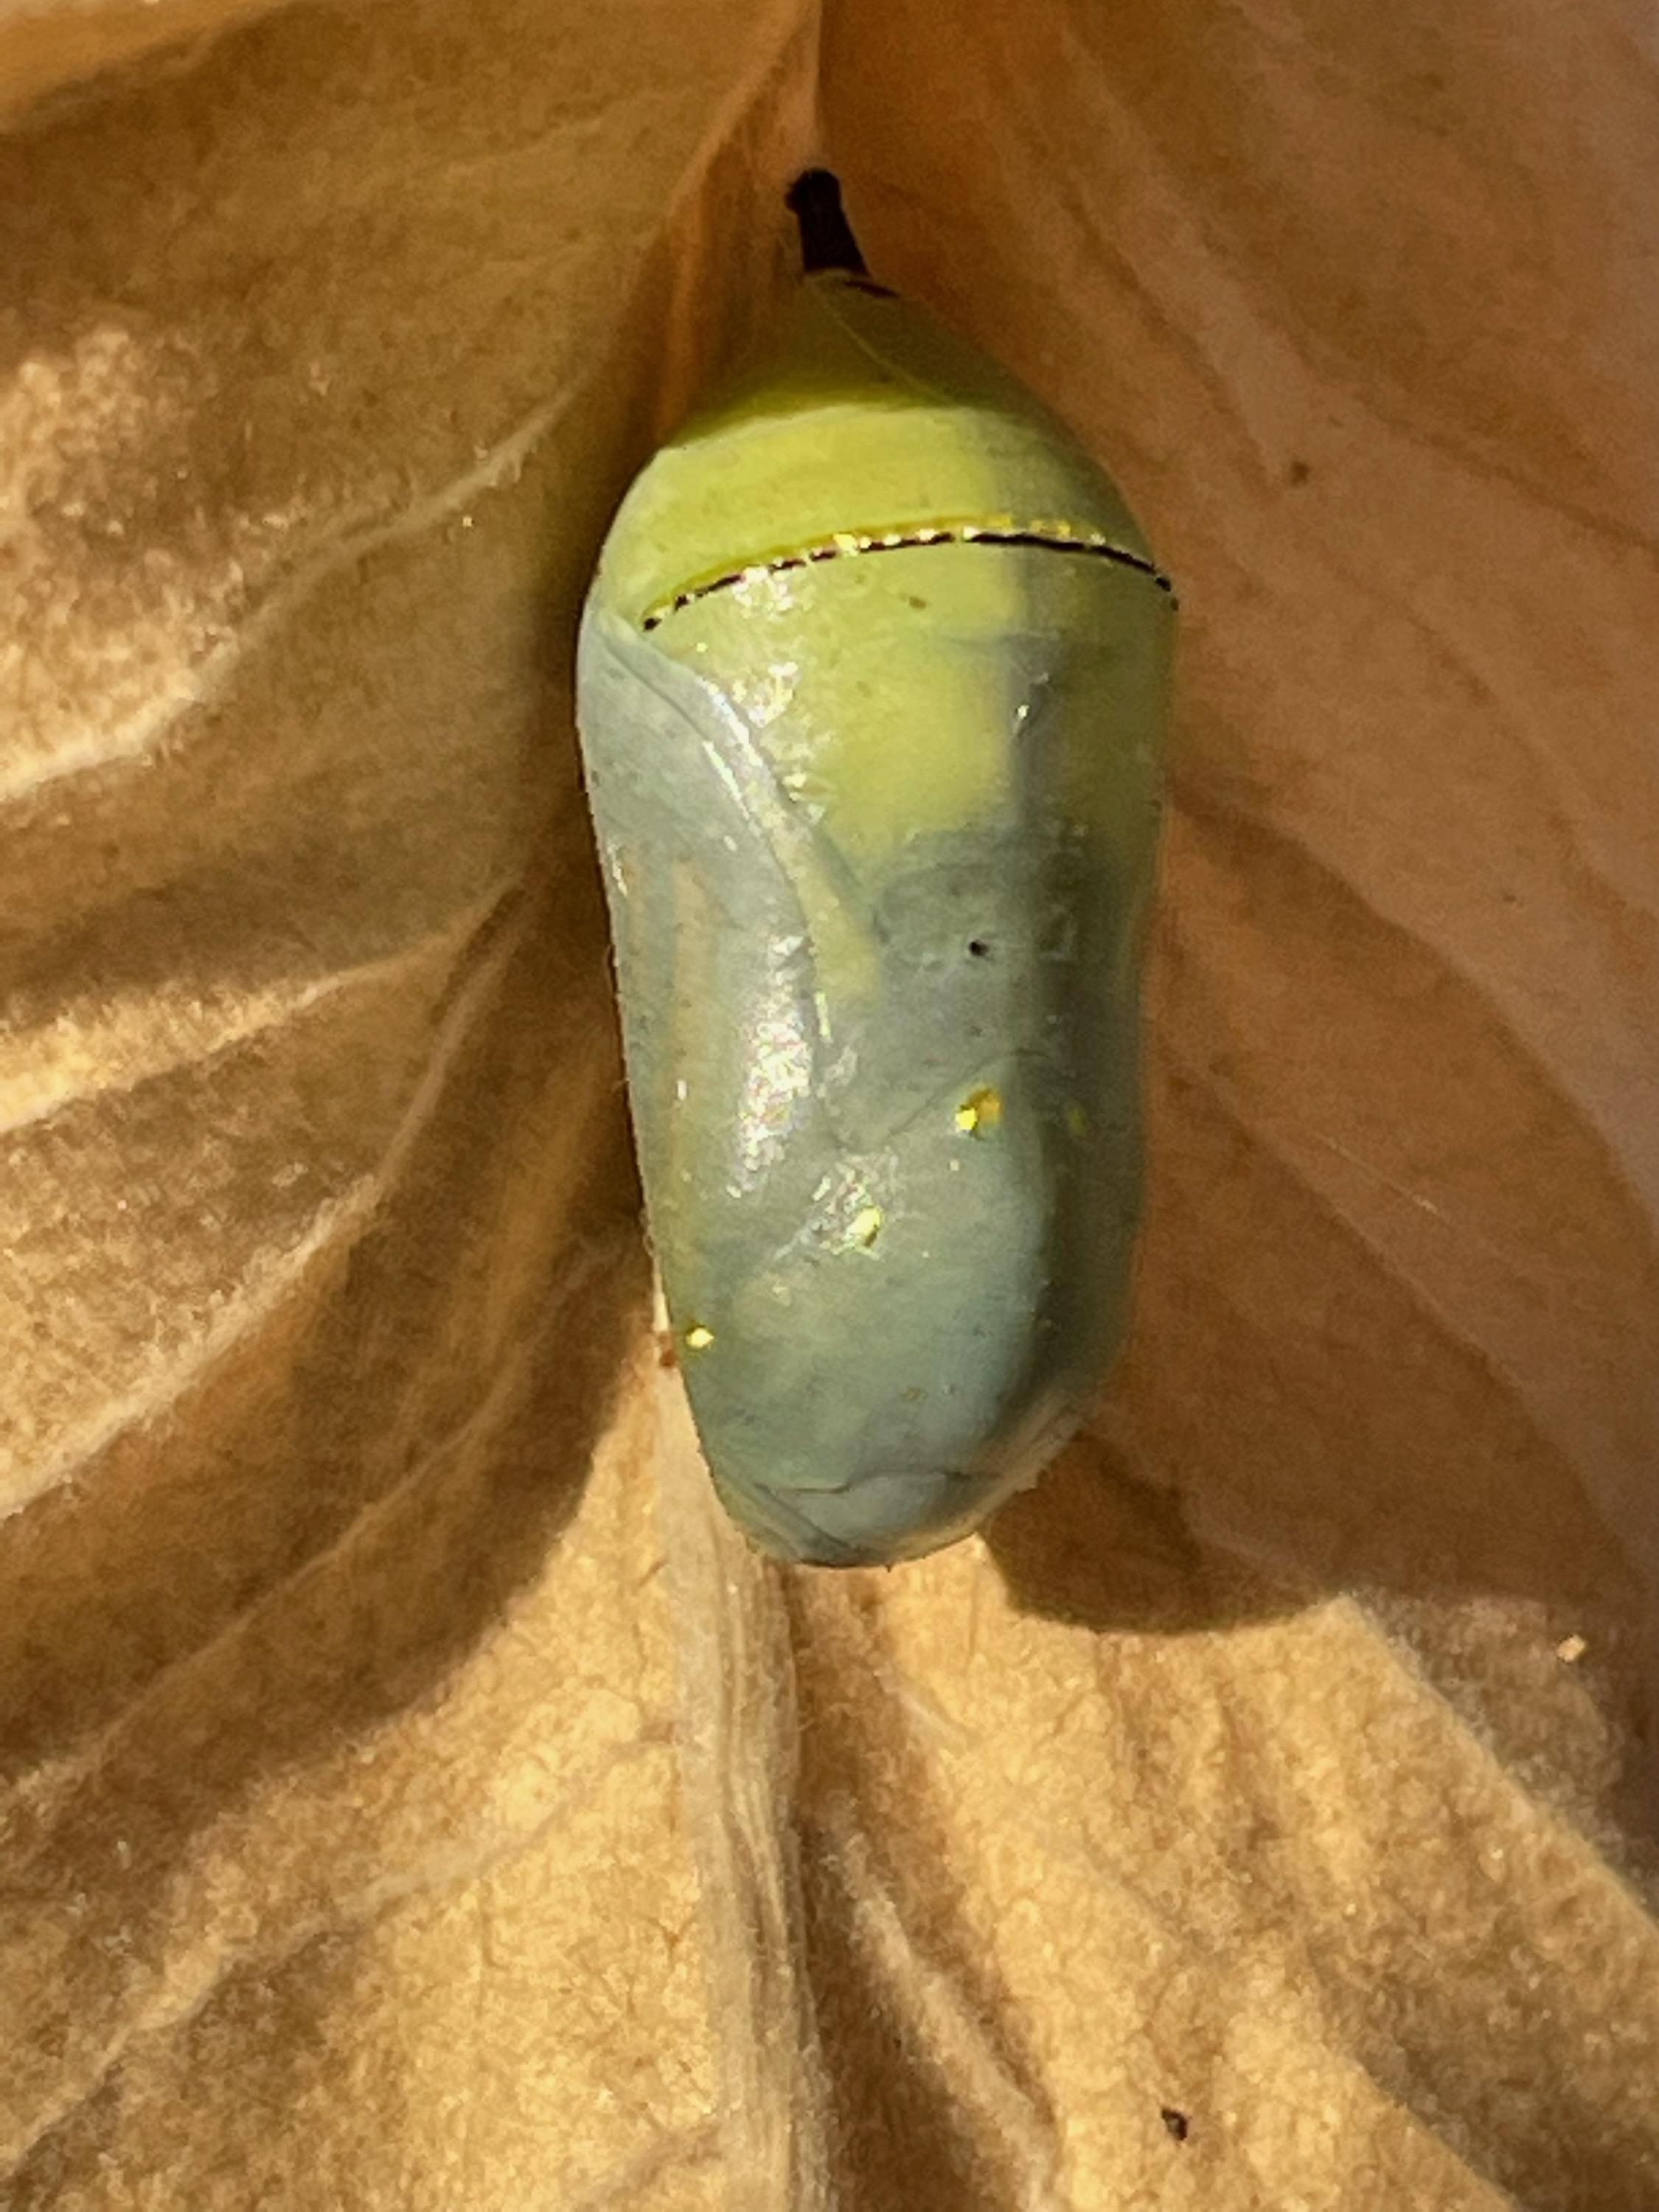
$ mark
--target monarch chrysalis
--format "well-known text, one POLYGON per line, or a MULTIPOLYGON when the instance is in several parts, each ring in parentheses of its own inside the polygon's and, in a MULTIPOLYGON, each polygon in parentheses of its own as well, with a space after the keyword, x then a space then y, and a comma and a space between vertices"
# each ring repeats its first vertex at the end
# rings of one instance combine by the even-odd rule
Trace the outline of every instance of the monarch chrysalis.
POLYGON ((866 276, 831 177, 811 171, 792 189, 805 269, 782 344, 685 425, 633 483, 610 531, 582 618, 578 717, 613 927, 630 1100, 652 1237, 696 1421, 720 1498, 763 1547, 788 1559, 838 1565, 915 1557, 959 1538, 1038 1471, 1081 1419, 1121 1330, 1139 1199, 1138 994, 1174 611, 1168 586, 1121 497, 1073 439, 990 362, 866 276))

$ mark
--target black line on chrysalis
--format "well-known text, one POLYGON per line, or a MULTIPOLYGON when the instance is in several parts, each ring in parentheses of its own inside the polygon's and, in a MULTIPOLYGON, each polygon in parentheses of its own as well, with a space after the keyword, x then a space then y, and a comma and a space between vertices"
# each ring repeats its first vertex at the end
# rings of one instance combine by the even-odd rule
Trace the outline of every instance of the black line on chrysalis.
POLYGON ((952 544, 964 544, 1035 548, 1108 560, 1147 576, 1159 589, 1174 597, 1171 580, 1144 556, 1104 543, 1028 530, 972 527, 890 534, 865 542, 835 540, 803 550, 749 564, 679 592, 668 603, 644 615, 641 627, 647 632, 655 629, 668 617, 707 597, 730 589, 756 576, 781 573, 825 561, 952 544))

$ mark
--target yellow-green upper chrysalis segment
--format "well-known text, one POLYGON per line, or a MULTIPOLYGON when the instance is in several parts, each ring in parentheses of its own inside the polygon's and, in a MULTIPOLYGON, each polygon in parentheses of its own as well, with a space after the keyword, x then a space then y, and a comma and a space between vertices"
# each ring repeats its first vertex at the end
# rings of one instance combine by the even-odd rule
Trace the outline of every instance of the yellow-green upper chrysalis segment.
POLYGON ((1125 504, 1074 439, 1015 381, 916 309, 835 273, 805 279, 775 358, 742 376, 665 447, 625 500, 605 549, 598 586, 606 602, 639 623, 688 592, 742 568, 852 536, 977 528, 1073 536, 1150 562, 1150 549, 1125 504))

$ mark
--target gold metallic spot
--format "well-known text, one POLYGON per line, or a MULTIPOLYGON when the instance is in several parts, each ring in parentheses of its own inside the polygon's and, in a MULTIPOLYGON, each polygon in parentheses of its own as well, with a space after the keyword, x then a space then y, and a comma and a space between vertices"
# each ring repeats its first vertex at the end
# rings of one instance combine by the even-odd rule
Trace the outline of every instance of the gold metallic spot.
POLYGON ((881 1207, 872 1205, 862 1208, 854 1215, 850 1225, 851 1238, 857 1244, 867 1249, 874 1243, 883 1226, 884 1216, 881 1207))
POLYGON ((999 1125, 1002 1115, 1001 1095, 994 1088, 981 1088, 970 1094, 956 1110, 955 1121, 957 1129, 966 1133, 986 1134, 999 1125))
POLYGON ((714 1340, 713 1331, 705 1325, 699 1323, 691 1326, 685 1331, 685 1342, 689 1350, 702 1351, 712 1345, 714 1340))

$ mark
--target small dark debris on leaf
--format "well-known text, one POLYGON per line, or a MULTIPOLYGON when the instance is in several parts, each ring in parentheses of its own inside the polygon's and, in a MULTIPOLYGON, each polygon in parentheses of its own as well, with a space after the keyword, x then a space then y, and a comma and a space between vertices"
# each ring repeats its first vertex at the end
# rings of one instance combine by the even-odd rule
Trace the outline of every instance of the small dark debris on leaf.
POLYGON ((1178 2109, 1169 2106, 1164 2106, 1160 2108, 1160 2118, 1168 2133, 1174 2141, 1183 2143, 1188 2138, 1189 2132, 1189 2122, 1187 2115, 1178 2109))
POLYGON ((671 1331, 660 1330, 656 1333, 656 1350, 659 1366, 664 1370, 672 1370, 677 1368, 678 1363, 674 1338, 671 1331))

